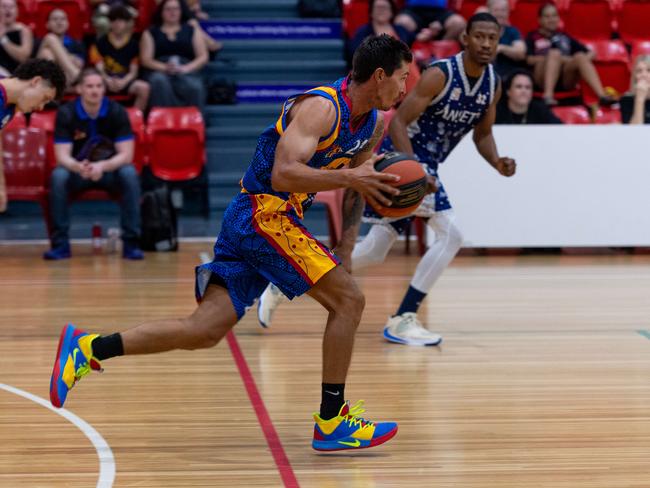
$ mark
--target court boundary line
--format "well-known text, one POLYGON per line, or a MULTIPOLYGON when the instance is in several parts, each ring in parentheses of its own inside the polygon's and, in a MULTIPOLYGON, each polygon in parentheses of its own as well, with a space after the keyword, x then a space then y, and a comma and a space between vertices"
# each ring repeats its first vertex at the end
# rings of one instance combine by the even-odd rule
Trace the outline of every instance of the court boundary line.
POLYGON ((281 478, 286 488, 300 488, 292 467, 266 408, 253 376, 233 331, 231 329, 226 336, 229 347, 235 363, 238 369, 251 403, 257 416, 259 422, 281 478))
MULTIPOLYGON (((226 339, 234 362, 237 368, 258 421, 285 488, 299 488, 299 484, 267 409, 251 372, 249 366, 234 333, 231 329, 226 335, 226 339)), ((203 265, 211 262, 210 255, 206 252, 200 252, 199 257, 203 265)))
POLYGON ((63 408, 59 409, 53 407, 50 402, 29 392, 20 389, 0 382, 0 388, 10 393, 20 396, 46 408, 67 420, 75 426, 89 439, 96 451, 99 461, 99 473, 96 488, 111 488, 114 482, 116 472, 114 456, 110 447, 106 441, 97 430, 96 430, 87 422, 70 411, 63 408))

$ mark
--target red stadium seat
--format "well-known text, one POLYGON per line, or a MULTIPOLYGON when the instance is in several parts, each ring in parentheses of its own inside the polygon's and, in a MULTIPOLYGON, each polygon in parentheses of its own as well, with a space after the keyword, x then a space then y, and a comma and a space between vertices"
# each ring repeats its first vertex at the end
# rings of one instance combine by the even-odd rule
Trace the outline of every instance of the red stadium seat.
POLYGON ((650 40, 637 40, 631 42, 631 60, 633 64, 639 55, 650 55, 650 40))
POLYGON ((449 57, 461 51, 461 46, 456 40, 439 40, 426 42, 415 41, 412 46, 412 51, 415 58, 418 62, 427 63, 434 59, 441 59, 449 57))
POLYGON ((135 143, 133 163, 138 173, 141 173, 142 169, 147 163, 147 149, 146 132, 143 113, 139 109, 132 107, 126 109, 135 138, 134 145, 135 143))
POLYGON ((622 123, 621 113, 619 109, 605 108, 600 108, 596 111, 595 118, 595 124, 618 124, 622 123))
POLYGON ((205 125, 200 111, 194 107, 168 108, 157 107, 152 109, 149 115, 147 123, 147 133, 149 144, 149 165, 153 175, 165 181, 181 181, 193 179, 200 175, 205 164, 205 125))
POLYGON ((590 124, 591 120, 588 112, 586 108, 582 106, 561 106, 552 108, 553 113, 566 124, 590 124))
POLYGON ((328 223, 330 242, 330 247, 333 248, 339 243, 342 235, 342 206, 344 191, 344 189, 337 189, 317 193, 315 197, 314 202, 320 203, 326 206, 328 214, 328 223))
POLYGON ((625 0, 622 5, 617 17, 618 27, 618 32, 621 37, 628 42, 640 39, 648 39, 650 32, 649 26, 650 22, 650 0, 625 0))
MULTIPOLYGON (((621 94, 627 91, 629 87, 631 73, 629 56, 626 48, 622 41, 585 41, 586 45, 595 52, 594 64, 602 82, 603 87, 608 88, 613 88, 617 93, 621 94)), ((597 101, 597 98, 592 90, 583 82, 583 96, 588 104, 597 101)))
POLYGON ((4 171, 6 182, 7 196, 9 200, 37 202, 41 207, 46 224, 49 232, 48 175, 45 156, 46 144, 46 134, 39 129, 19 127, 15 125, 5 127, 2 133, 2 152, 4 171))
POLYGON ((68 35, 80 41, 83 37, 84 33, 88 31, 90 22, 89 13, 86 3, 82 0, 36 0, 35 4, 34 23, 35 21, 34 33, 36 37, 44 37, 47 33, 46 23, 50 12, 55 9, 60 9, 66 12, 68 17, 69 25, 68 35))
POLYGON ((366 0, 343 0, 342 25, 343 31, 347 37, 351 39, 359 28, 360 27, 369 22, 369 2, 366 0))
POLYGON ((18 12, 17 21, 22 23, 28 26, 33 30, 34 26, 35 4, 35 0, 18 0, 17 4, 18 12))
POLYGON ((456 11, 467 20, 476 13, 479 8, 486 9, 486 2, 483 0, 462 0, 456 4, 456 11))
POLYGON ((592 39, 597 40, 610 39, 613 31, 613 25, 614 16, 612 8, 608 0, 570 0, 567 10, 564 14, 565 30, 573 36, 584 39, 592 39))
POLYGON ((7 124, 4 129, 8 130, 13 129, 26 128, 26 120, 24 114, 20 112, 16 112, 11 120, 7 124))
POLYGON ((46 134, 47 139, 46 142, 46 159, 48 171, 51 171, 56 165, 56 160, 54 152, 54 130, 56 115, 56 111, 45 111, 41 112, 35 112, 31 114, 30 121, 30 127, 42 129, 46 134))
POLYGON ((516 1, 510 15, 510 21, 512 25, 518 28, 524 38, 525 38, 528 33, 538 28, 539 24, 538 19, 538 12, 541 6, 548 2, 545 0, 516 0, 516 1))

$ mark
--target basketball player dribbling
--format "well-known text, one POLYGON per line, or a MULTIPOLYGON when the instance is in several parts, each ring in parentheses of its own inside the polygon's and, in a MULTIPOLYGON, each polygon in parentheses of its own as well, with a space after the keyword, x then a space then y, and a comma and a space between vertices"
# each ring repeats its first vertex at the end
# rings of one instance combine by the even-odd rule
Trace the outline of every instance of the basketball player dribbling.
POLYGON ((253 160, 242 180, 242 189, 226 210, 213 261, 196 268, 196 295, 200 305, 188 318, 153 321, 123 332, 105 336, 87 333, 69 324, 62 330, 50 384, 50 398, 53 405, 61 408, 72 385, 92 370, 100 370, 99 361, 124 354, 148 354, 177 349, 197 349, 215 346, 238 321, 271 281, 290 297, 307 293, 329 311, 323 342, 322 402, 319 414, 314 414, 315 426, 312 446, 319 450, 355 449, 372 447, 390 440, 398 430, 395 422, 373 423, 359 417, 363 410, 361 400, 352 406, 345 401, 344 386, 353 348, 354 337, 364 306, 364 298, 348 271, 338 264, 348 261, 356 238, 362 210, 361 195, 375 205, 389 205, 390 201, 384 193, 395 195, 399 192, 389 184, 399 180, 396 176, 375 171, 374 164, 379 158, 371 153, 383 134, 383 119, 376 109, 388 110, 403 94, 412 56, 405 44, 386 35, 366 39, 354 54, 351 76, 290 98, 285 102, 279 119, 261 134, 253 160), (300 221, 315 192, 348 187, 344 204, 344 235, 336 255, 311 235, 300 221))
MULTIPOLYGON (((390 125, 390 136, 383 141, 382 151, 397 151, 415 155, 416 159, 425 164, 429 174, 437 179, 437 169, 467 133, 474 129, 473 140, 480 155, 501 174, 508 177, 514 175, 516 168, 515 160, 505 157, 499 157, 492 132, 497 103, 501 93, 500 82, 491 64, 494 58, 500 35, 500 27, 496 19, 488 13, 479 13, 469 19, 462 41, 466 50, 450 58, 433 62, 399 107, 390 125)), ((355 246, 352 256, 352 269, 357 270, 367 266, 383 262, 397 237, 405 231, 415 216, 426 218, 435 235, 435 240, 421 259, 401 304, 394 316, 388 319, 383 331, 383 337, 390 342, 418 346, 438 345, 442 340, 441 336, 425 328, 417 318, 418 307, 461 247, 462 235, 456 224, 452 208, 443 186, 438 179, 437 192, 428 195, 413 215, 406 218, 394 219, 382 217, 367 205, 363 220, 373 224, 365 238, 355 246)), ((260 298, 258 305, 258 318, 262 326, 269 327, 273 312, 284 297, 271 284, 260 298)))
MULTIPOLYGON (((66 84, 65 76, 59 66, 51 61, 31 59, 18 66, 10 77, 0 79, 0 132, 9 122, 16 112, 29 113, 36 110, 42 110, 45 105, 53 100, 62 96, 66 84)), ((4 211, 7 203, 1 154, 1 136, 0 138, 0 212, 4 211)))

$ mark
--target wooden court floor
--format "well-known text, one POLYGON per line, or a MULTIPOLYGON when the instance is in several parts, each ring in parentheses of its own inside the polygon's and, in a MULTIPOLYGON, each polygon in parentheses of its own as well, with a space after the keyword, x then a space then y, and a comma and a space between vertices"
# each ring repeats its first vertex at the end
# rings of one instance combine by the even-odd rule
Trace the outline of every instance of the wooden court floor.
POLYGON ((320 487, 589 488, 650 487, 650 256, 549 257, 457 257, 426 302, 421 313, 430 327, 446 338, 440 348, 412 348, 384 343, 379 335, 386 317, 395 309, 418 259, 395 249, 387 263, 357 277, 368 299, 345 392, 351 400, 366 399, 368 418, 399 421, 400 431, 389 444, 361 452, 324 455, 311 450, 312 412, 318 408, 320 391, 320 340, 326 315, 307 297, 279 308, 272 330, 260 330, 252 312, 235 329, 235 346, 239 346, 261 398, 252 403, 227 341, 211 350, 114 359, 104 362, 105 373, 84 378, 65 403, 72 416, 66 419, 20 392, 47 399, 50 371, 60 328, 68 321, 103 334, 155 318, 188 314, 193 308, 193 268, 209 244, 185 244, 180 253, 149 255, 144 262, 124 262, 116 256, 91 256, 87 246, 74 247, 75 257, 68 262, 46 263, 40 260, 41 246, 0 246, 0 488, 45 487, 95 487, 102 471, 104 487, 320 487), (270 448, 256 413, 265 409, 279 440, 270 448), (106 475, 112 461, 116 473, 112 485, 106 475))

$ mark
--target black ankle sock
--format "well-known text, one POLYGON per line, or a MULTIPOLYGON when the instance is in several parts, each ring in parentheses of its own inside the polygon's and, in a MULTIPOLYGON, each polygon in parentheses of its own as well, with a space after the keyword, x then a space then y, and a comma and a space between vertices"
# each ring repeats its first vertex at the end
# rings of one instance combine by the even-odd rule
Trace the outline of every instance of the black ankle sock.
POLYGON ((320 408, 320 416, 323 420, 327 420, 336 417, 345 402, 344 392, 345 384, 334 384, 322 383, 322 400, 320 408))
POLYGON ((410 312, 414 313, 418 311, 419 306, 427 294, 419 291, 411 286, 410 285, 407 291, 400 306, 395 315, 401 315, 404 313, 410 312))
POLYGON ((108 336, 100 336, 93 340, 91 344, 93 355, 96 359, 101 360, 123 355, 124 353, 122 339, 120 333, 116 333, 108 336))

